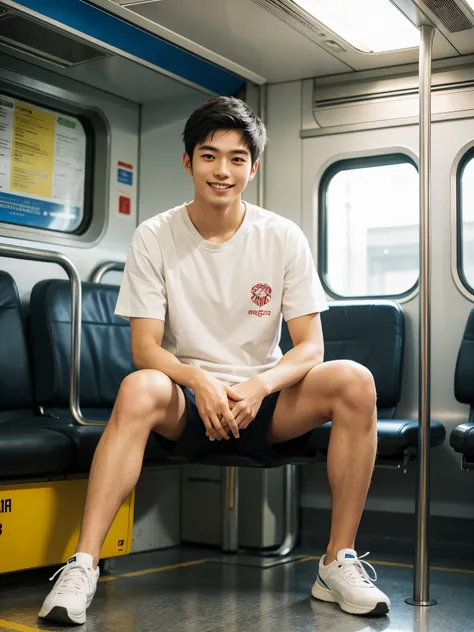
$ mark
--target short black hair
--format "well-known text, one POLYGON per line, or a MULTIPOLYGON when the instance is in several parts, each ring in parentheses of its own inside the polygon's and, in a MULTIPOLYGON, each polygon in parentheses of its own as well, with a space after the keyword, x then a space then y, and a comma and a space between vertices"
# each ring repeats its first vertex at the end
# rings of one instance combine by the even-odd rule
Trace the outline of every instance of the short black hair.
POLYGON ((183 138, 186 152, 192 161, 194 149, 197 145, 203 143, 207 137, 219 130, 242 130, 243 139, 250 151, 253 165, 259 159, 264 149, 267 138, 266 128, 261 120, 244 101, 234 97, 218 96, 207 101, 193 111, 186 123, 183 133, 183 138))

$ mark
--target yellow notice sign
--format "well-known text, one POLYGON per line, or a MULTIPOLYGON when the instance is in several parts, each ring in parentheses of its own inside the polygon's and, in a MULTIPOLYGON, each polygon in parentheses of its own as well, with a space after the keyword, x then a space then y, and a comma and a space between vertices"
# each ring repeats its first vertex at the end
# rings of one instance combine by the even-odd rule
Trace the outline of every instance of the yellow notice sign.
POLYGON ((10 190, 28 195, 34 195, 52 198, 56 120, 56 115, 19 102, 15 103, 13 131, 11 177, 10 190))

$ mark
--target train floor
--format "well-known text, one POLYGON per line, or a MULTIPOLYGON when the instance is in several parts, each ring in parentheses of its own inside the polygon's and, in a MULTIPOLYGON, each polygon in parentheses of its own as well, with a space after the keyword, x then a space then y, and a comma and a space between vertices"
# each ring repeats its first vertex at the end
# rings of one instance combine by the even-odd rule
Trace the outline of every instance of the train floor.
MULTIPOLYGON (((413 594, 413 569, 408 557, 379 554, 368 556, 378 575, 377 585, 390 596, 392 607, 389 614, 379 617, 360 617, 343 613, 337 605, 316 601, 309 596, 316 573, 318 559, 315 551, 298 550, 293 562, 264 569, 255 566, 222 563, 222 557, 215 550, 184 547, 120 558, 104 569, 95 598, 88 612, 86 624, 75 629, 87 632, 362 632, 386 630, 392 632, 470 632, 474 629, 474 561, 432 559, 430 594, 440 602, 433 607, 414 607, 405 603, 405 599, 413 594)), ((39 621, 36 615, 52 583, 47 580, 55 568, 0 577, 0 631, 30 632, 40 630, 61 632, 72 628, 39 621)))

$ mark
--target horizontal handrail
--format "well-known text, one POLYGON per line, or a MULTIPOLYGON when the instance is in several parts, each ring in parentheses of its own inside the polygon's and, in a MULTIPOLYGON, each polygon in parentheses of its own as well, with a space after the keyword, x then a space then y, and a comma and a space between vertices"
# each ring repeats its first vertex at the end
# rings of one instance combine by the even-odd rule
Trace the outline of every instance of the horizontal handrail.
POLYGON ((71 352, 70 385, 69 408, 74 419, 79 425, 105 426, 107 422, 87 420, 83 417, 79 402, 80 380, 80 363, 82 324, 81 320, 82 310, 82 291, 81 282, 78 272, 71 260, 61 253, 34 248, 12 245, 0 244, 0 256, 17 259, 53 263, 62 267, 67 274, 71 285, 71 352))
POLYGON ((93 283, 100 283, 100 282, 105 274, 112 271, 116 271, 120 272, 124 270, 125 266, 124 262, 114 261, 109 261, 101 264, 95 268, 91 275, 90 280, 93 283))

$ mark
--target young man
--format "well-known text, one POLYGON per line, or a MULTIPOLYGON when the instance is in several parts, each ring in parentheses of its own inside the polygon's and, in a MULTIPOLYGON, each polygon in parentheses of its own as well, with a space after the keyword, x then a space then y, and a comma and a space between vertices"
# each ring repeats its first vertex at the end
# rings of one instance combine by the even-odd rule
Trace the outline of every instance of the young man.
POLYGON ((362 366, 348 361, 323 362, 323 340, 319 313, 328 308, 306 238, 295 223, 243 201, 241 195, 256 173, 266 140, 265 126, 243 101, 220 96, 205 103, 190 116, 184 131, 184 166, 194 183, 194 200, 145 221, 135 230, 115 313, 130 319, 132 354, 137 371, 126 377, 120 388, 114 409, 94 456, 80 537, 75 556, 69 560, 38 615, 43 618, 82 624, 96 589, 99 572, 97 566, 103 541, 120 506, 135 485, 140 474, 145 446, 152 431, 164 450, 174 454, 191 455, 225 451, 275 459, 296 442, 304 446, 315 427, 332 419, 332 429, 328 455, 328 473, 332 494, 332 522, 329 542, 312 593, 315 598, 336 603, 345 611, 354 614, 387 613, 390 600, 372 584, 353 548, 373 469, 376 450, 376 396, 372 374, 362 366), (282 315, 287 322, 294 347, 282 357, 279 344, 282 315))

